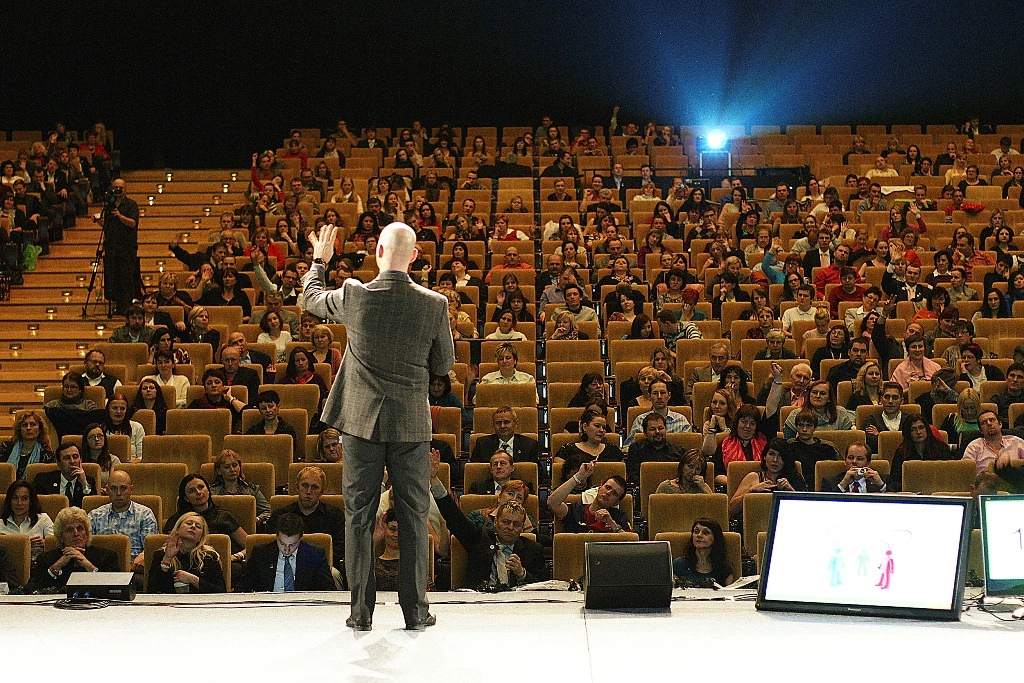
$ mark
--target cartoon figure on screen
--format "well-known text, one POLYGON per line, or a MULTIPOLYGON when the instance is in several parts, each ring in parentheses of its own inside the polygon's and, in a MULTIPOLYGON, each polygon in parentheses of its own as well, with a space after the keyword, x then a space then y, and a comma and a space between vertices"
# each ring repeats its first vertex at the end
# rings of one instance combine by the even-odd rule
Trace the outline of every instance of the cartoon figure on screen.
POLYGON ((834 587, 842 585, 841 574, 844 567, 844 563, 841 556, 841 548, 836 548, 834 556, 830 559, 829 564, 830 579, 829 586, 834 587))
POLYGON ((866 549, 865 548, 858 557, 858 564, 857 577, 867 577, 868 573, 868 563, 870 558, 866 549))
POLYGON ((876 586, 884 590, 889 589, 890 585, 890 578, 892 573, 894 573, 894 561, 892 558, 892 550, 889 549, 885 551, 886 557, 878 567, 881 571, 880 577, 876 586))

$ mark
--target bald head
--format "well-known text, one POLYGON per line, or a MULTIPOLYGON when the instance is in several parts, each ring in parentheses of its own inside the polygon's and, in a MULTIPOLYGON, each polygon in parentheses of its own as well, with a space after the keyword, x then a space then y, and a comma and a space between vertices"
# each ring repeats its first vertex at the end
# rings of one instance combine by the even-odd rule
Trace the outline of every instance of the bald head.
POLYGON ((114 511, 119 512, 124 512, 130 507, 133 488, 130 476, 128 473, 122 470, 115 469, 110 473, 108 481, 107 490, 110 504, 114 511))
POLYGON ((381 232, 378 240, 377 255, 377 260, 380 270, 395 270, 407 272, 409 266, 417 256, 416 241, 416 233, 406 224, 399 222, 394 222, 385 227, 381 232))

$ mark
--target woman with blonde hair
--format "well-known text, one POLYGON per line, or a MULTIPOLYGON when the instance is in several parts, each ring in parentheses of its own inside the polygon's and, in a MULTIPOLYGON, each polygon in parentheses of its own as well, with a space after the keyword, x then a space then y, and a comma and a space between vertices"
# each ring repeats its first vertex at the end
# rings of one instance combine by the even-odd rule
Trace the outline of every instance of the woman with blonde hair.
POLYGON ((312 329, 311 336, 312 348, 311 352, 316 363, 330 363, 332 378, 337 374, 342 359, 342 355, 340 350, 332 346, 334 339, 333 333, 327 325, 319 324, 312 329))
POLYGON ((708 410, 708 419, 704 421, 701 432, 705 435, 714 430, 712 433, 728 433, 738 410, 738 404, 732 391, 716 388, 710 400, 708 410))
POLYGON ((588 335, 580 331, 576 322, 573 313, 567 311, 563 311, 555 317, 555 328, 552 333, 550 339, 553 340, 571 340, 588 339, 588 335))
POLYGON ((50 447, 47 433, 40 416, 34 410, 24 410, 15 419, 13 427, 13 438, 0 445, 0 462, 8 462, 14 465, 16 469, 16 479, 24 479, 27 466, 31 464, 54 462, 54 455, 50 447))
POLYGON ((258 524, 264 523, 269 519, 271 511, 269 503, 259 486, 248 482, 243 475, 243 462, 238 453, 231 449, 223 449, 214 460, 214 479, 210 486, 211 495, 243 495, 255 497, 258 524))
POLYGON ((831 315, 827 306, 818 306, 816 310, 814 317, 815 328, 810 329, 804 333, 800 352, 801 356, 806 357, 805 348, 808 339, 827 338, 830 330, 831 315))
POLYGON ((172 529, 163 547, 155 552, 148 576, 148 593, 226 593, 226 585, 218 554, 214 548, 207 544, 209 534, 206 520, 199 513, 189 512, 182 515, 172 529))
POLYGON ((872 359, 867 359, 859 370, 853 382, 853 392, 846 405, 847 410, 855 411, 861 405, 880 405, 881 384, 883 380, 881 371, 876 361, 872 359))
POLYGON ((328 427, 321 432, 317 439, 316 446, 316 453, 313 462, 330 463, 342 462, 342 454, 340 438, 341 434, 336 428, 328 427))
POLYGON ((948 435, 947 442, 961 452, 967 444, 980 430, 978 419, 981 408, 981 398, 979 392, 972 388, 965 388, 960 393, 957 399, 957 408, 955 412, 949 414, 943 422, 939 429, 948 435))
POLYGON ((220 332, 210 326, 210 315, 208 310, 205 306, 195 305, 188 314, 188 326, 182 338, 183 342, 196 343, 209 343, 213 349, 218 349, 220 345, 220 332))

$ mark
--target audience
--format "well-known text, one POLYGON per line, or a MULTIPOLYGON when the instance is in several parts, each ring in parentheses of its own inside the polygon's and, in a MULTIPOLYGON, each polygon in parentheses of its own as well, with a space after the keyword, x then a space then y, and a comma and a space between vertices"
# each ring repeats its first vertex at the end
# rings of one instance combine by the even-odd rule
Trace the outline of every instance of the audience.
MULTIPOLYGON (((816 429, 855 430, 855 411, 861 404, 882 406, 863 422, 865 444, 852 444, 845 455, 848 471, 823 485, 825 491, 900 491, 905 460, 947 460, 958 454, 977 463, 982 474, 994 468, 1013 487, 1024 483, 1015 462, 1024 456, 1010 429, 1012 405, 1024 402, 1024 365, 994 359, 953 304, 986 294, 974 321, 1012 317, 1012 302, 1000 290, 1010 281, 1011 299, 1017 264, 1011 252, 1014 233, 997 209, 987 229, 999 244, 992 254, 974 249, 987 245, 977 226, 953 226, 953 247, 927 255, 925 245, 903 232, 909 226, 896 208, 886 229, 888 242, 858 231, 852 254, 840 212, 821 205, 821 231, 812 217, 779 236, 769 212, 743 209, 742 234, 759 237, 746 268, 738 237, 714 225, 717 213, 679 181, 660 187, 674 204, 659 204, 647 239, 639 239, 624 194, 630 178, 604 178, 621 193, 610 198, 598 178, 583 197, 583 208, 595 213, 580 217, 575 209, 545 229, 514 218, 533 216, 533 199, 527 189, 501 218, 495 238, 488 245, 485 227, 495 222, 483 203, 478 214, 473 199, 452 220, 454 235, 461 235, 458 218, 469 226, 467 233, 482 250, 469 262, 468 242, 457 242, 448 259, 428 250, 415 267, 425 283, 439 283, 459 299, 465 338, 480 339, 485 319, 497 322, 497 372, 479 373, 479 342, 460 342, 460 384, 471 390, 452 393, 455 374, 431 382, 431 405, 461 408, 461 433, 446 457, 458 492, 461 460, 457 458, 470 441, 475 384, 532 383, 537 388, 536 404, 543 407, 550 379, 538 363, 536 377, 517 367, 533 319, 550 324, 550 340, 584 341, 596 329, 608 348, 599 352, 579 341, 579 355, 571 360, 609 362, 605 369, 556 380, 580 383, 569 405, 579 438, 552 455, 568 476, 548 499, 548 507, 569 531, 627 531, 632 523, 616 505, 635 486, 644 462, 678 462, 678 475, 659 484, 657 492, 708 493, 724 489, 729 461, 760 461, 760 469, 744 478, 729 504, 735 519, 747 492, 810 488, 817 462, 839 459, 834 447, 816 436, 816 429), (738 338, 729 341, 727 303, 752 301, 749 312, 763 323, 750 337, 766 341, 749 358, 740 358, 738 338), (532 256, 513 245, 495 247, 502 237, 551 238, 535 283, 532 256), (900 432, 889 479, 870 468, 884 432, 900 432), (591 489, 594 462, 624 462, 626 478, 610 477, 591 489), (626 427, 621 449, 598 401, 609 401, 626 427), (778 318, 778 294, 751 293, 767 281, 784 284, 781 331, 769 327, 778 318), (698 426, 700 449, 681 450, 667 441, 698 426), (931 425, 934 405, 957 404, 940 426, 949 443, 931 425), (606 338, 608 320, 625 320, 633 324, 622 340, 606 338), (669 238, 690 233, 689 257, 670 254, 669 238), (895 301, 913 301, 919 311, 898 328, 895 301), (629 295, 600 298, 600 284, 629 283, 629 295), (650 367, 631 366, 621 372, 615 359, 650 360, 650 367), (645 270, 644 255, 661 251, 660 268, 645 270), (502 290, 492 311, 487 304, 488 285, 502 290), (696 279, 704 250, 717 258, 696 279), (691 321, 723 321, 722 334, 691 321), (695 230, 704 208, 711 215, 707 231, 695 230), (707 461, 715 463, 715 482, 703 481, 707 461), (914 381, 931 381, 931 390, 919 395, 914 381), (585 493, 585 502, 566 504, 570 493, 585 493), (982 409, 982 395, 997 406, 995 413, 982 409), (629 407, 641 407, 640 415, 625 423, 629 407), (920 261, 935 262, 925 278, 920 261), (756 376, 756 398, 745 387, 756 376)), ((330 172, 292 178, 272 153, 258 157, 253 172, 263 190, 253 196, 264 208, 236 207, 222 215, 208 246, 190 255, 172 240, 174 254, 196 272, 188 284, 194 296, 180 290, 172 271, 155 279, 106 342, 148 343, 155 372, 134 386, 123 378, 139 377, 117 349, 108 375, 105 355, 98 347, 62 377, 60 397, 46 403, 46 417, 31 408, 15 416, 13 436, 0 445, 0 460, 15 466, 1 518, 0 533, 28 533, 35 557, 52 528, 35 491, 69 494, 71 506, 98 492, 86 481, 82 461, 98 462, 109 502, 89 514, 92 533, 122 533, 131 539, 133 570, 144 567, 143 542, 157 522, 133 501, 129 474, 109 450, 106 434, 125 434, 131 439, 130 461, 143 461, 142 443, 153 410, 157 435, 165 433, 167 408, 229 408, 234 432, 240 431, 243 408, 259 408, 260 418, 248 434, 290 434, 295 462, 306 461, 306 446, 281 416, 277 391, 259 391, 273 382, 318 384, 321 404, 329 391, 314 363, 329 363, 333 378, 346 354, 344 337, 302 311, 301 275, 311 259, 302 226, 329 219, 348 221, 349 213, 330 208, 278 209, 289 248, 281 252, 258 222, 291 189, 290 200, 330 196, 330 172), (274 354, 248 348, 246 333, 223 324, 210 306, 234 306, 263 329, 258 341, 273 344, 274 354), (69 428, 66 411, 104 410, 103 424, 87 429, 82 444, 52 450, 69 428), (254 261, 266 309, 254 311, 245 289, 243 252, 254 261), (175 368, 190 363, 204 388, 201 398, 188 403, 188 374, 175 368), (34 487, 24 481, 29 465, 57 463, 58 470, 37 476, 34 487), (88 386, 103 386, 106 403, 84 398, 88 386), (246 386, 245 403, 231 395, 230 386, 246 386), (283 377, 275 377, 275 360, 289 359, 283 377), (163 386, 173 386, 173 406, 164 404, 163 386), (189 344, 187 351, 174 345, 174 337, 189 344), (224 365, 203 367, 203 357, 224 365)), ((238 563, 244 538, 236 520, 213 505, 210 495, 253 495, 260 523, 277 532, 276 542, 254 549, 238 590, 317 590, 339 586, 344 553, 344 514, 320 500, 328 480, 319 467, 306 468, 299 476, 299 501, 271 515, 269 496, 241 475, 246 454, 225 449, 215 460, 215 479, 210 486, 196 474, 182 480, 178 506, 165 528, 173 534, 149 573, 154 592, 207 592, 225 589, 217 556, 204 544, 207 533, 232 533, 232 552, 238 563), (329 583, 311 546, 302 541, 303 531, 333 535, 335 566, 329 583)), ((518 410, 506 405, 493 412, 492 433, 475 435, 469 461, 491 463, 491 477, 472 491, 500 495, 498 506, 453 524, 450 492, 434 493, 445 518, 471 555, 468 584, 513 587, 542 577, 543 565, 521 534, 544 520, 529 520, 517 496, 514 463, 545 461, 546 436, 520 434, 518 410), (499 561, 493 547, 511 551, 499 561)), ((691 546, 676 572, 692 581, 731 580, 740 568, 723 566, 724 540, 711 524, 695 523, 691 546)), ((457 184, 475 188, 482 178, 467 181, 457 168, 461 140, 446 136, 433 156, 424 135, 402 140, 374 139, 367 147, 400 147, 399 160, 425 158, 427 163, 453 168, 457 184)), ((33 585, 52 589, 69 571, 88 570, 94 550, 71 515, 58 534, 77 550, 73 560, 33 571, 33 585)), ((562 156, 556 185, 544 185, 544 195, 580 206, 571 158, 556 138, 548 148, 562 156)), ((397 212, 409 198, 404 186, 386 181, 374 189, 372 222, 397 212)), ((357 246, 343 274, 370 280, 372 233, 350 242, 357 246)), ((310 462, 342 463, 338 433, 327 428, 317 438, 315 452, 308 453, 310 462)), ((425 213, 417 200, 418 227, 435 226, 450 212, 440 192, 425 213)), ((853 206, 857 211, 885 209, 877 184, 858 187, 853 206)), ((573 144, 574 155, 615 154, 615 149, 590 133, 573 144)), ((916 207, 942 209, 951 201, 923 184, 915 187, 916 207)), ((768 209, 787 210, 779 228, 800 219, 789 209, 789 188, 781 184, 768 209)), ((371 194, 358 178, 344 178, 341 198, 371 194)), ((506 154, 490 142, 473 141, 474 153, 492 161, 506 154)), ((388 538, 381 566, 397 560, 397 538, 388 538)), ((882 159, 872 176, 908 173, 882 159)), ((285 156, 303 160, 302 142, 291 138, 285 156)), ((29 158, 24 171, 47 165, 47 152, 29 158)), ((647 140, 652 146, 673 139, 671 131, 647 140)), ((313 414, 309 427, 312 434, 324 428, 313 414)), ((331 154, 342 134, 318 153, 331 154)), ((549 416, 537 415, 541 433, 549 416)), ((923 231, 923 217, 908 229, 923 231)), ((525 139, 517 158, 530 152, 525 139)))

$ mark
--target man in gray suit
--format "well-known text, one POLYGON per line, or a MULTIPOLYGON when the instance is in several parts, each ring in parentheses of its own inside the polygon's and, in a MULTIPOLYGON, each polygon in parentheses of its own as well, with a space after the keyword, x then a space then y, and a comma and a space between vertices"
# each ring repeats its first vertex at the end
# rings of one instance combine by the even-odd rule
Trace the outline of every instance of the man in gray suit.
POLYGON ((418 630, 437 622, 429 612, 425 592, 428 580, 428 529, 431 424, 428 400, 429 376, 446 374, 454 364, 454 344, 449 326, 447 298, 413 283, 406 272, 418 255, 415 232, 403 223, 391 223, 380 234, 376 255, 381 274, 366 285, 350 278, 335 291, 324 291, 326 264, 332 257, 337 227, 325 226, 319 235, 308 235, 314 251, 313 266, 303 278, 306 308, 311 314, 346 324, 348 340, 344 358, 320 419, 341 432, 344 461, 343 489, 346 512, 345 564, 351 595, 351 615, 345 624, 357 630, 370 630, 375 600, 373 532, 385 465, 394 489, 394 502, 400 529, 399 599, 408 629, 418 630))
POLYGON ((690 404, 694 384, 700 382, 717 382, 729 361, 729 347, 724 343, 716 343, 709 348, 709 365, 695 368, 688 379, 685 388, 686 394, 686 402, 690 404))

